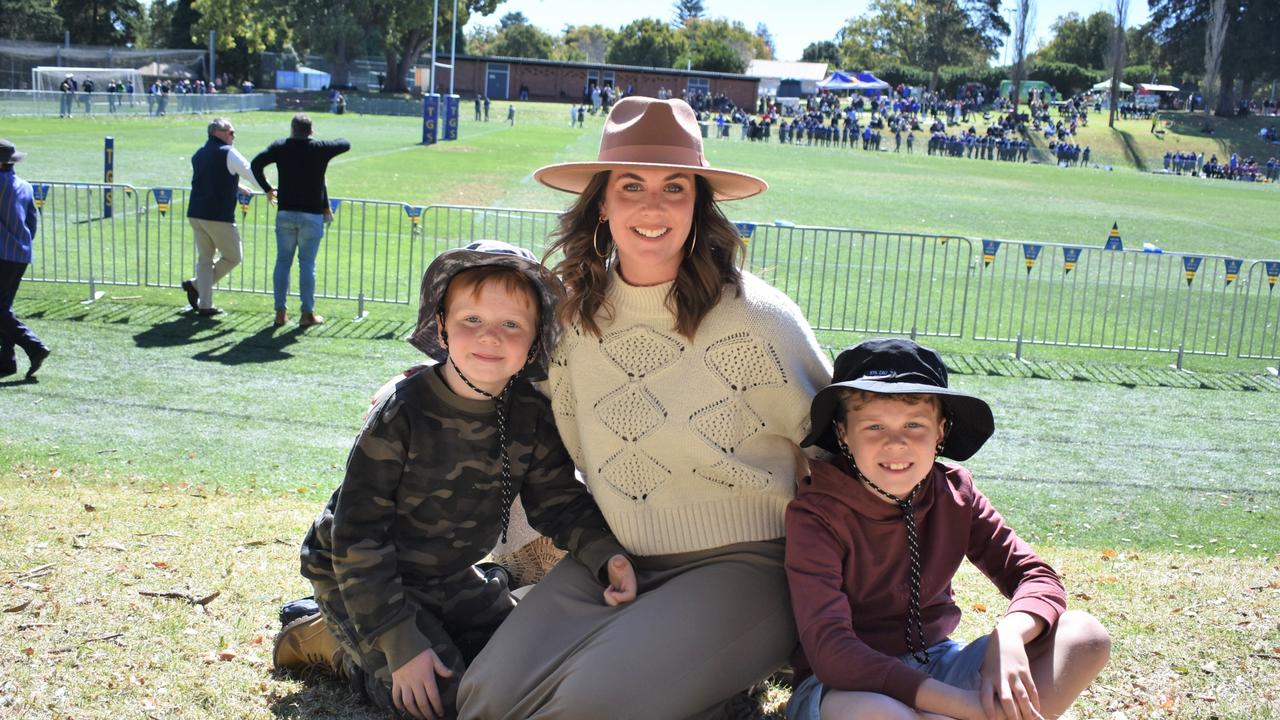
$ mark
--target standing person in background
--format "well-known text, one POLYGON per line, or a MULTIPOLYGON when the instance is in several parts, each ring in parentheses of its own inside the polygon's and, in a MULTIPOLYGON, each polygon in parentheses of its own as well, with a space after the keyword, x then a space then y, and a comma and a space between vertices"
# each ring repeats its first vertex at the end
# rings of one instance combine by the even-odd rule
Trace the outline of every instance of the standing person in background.
POLYGON ((287 300, 294 255, 299 259, 299 291, 301 298, 301 327, 323 324, 324 318, 314 313, 315 263, 325 223, 332 218, 324 176, 328 163, 334 157, 351 149, 350 143, 344 139, 322 141, 314 139, 311 118, 302 112, 292 118, 290 137, 276 141, 252 160, 251 169, 256 180, 266 193, 269 201, 279 205, 276 221, 277 255, 273 279, 275 307, 275 326, 283 326, 287 321, 287 300), (276 164, 280 193, 267 181, 264 170, 270 164, 276 164))
POLYGON ((191 159, 193 174, 187 216, 192 229, 197 249, 194 278, 184 280, 181 285, 192 308, 201 316, 213 316, 223 312, 213 305, 213 286, 242 261, 242 247, 235 223, 235 212, 238 191, 249 193, 256 184, 247 161, 233 146, 236 132, 230 121, 224 118, 215 118, 208 126, 206 143, 194 153, 191 159), (242 178, 249 186, 241 186, 237 177, 242 178))
POLYGON ((72 117, 73 100, 78 87, 73 75, 68 72, 60 84, 59 89, 61 93, 60 100, 60 108, 59 117, 72 117))
POLYGON ((9 140, 0 139, 0 378, 17 373, 15 347, 22 347, 30 360, 26 378, 33 378, 50 352, 49 348, 13 314, 12 305, 22 277, 32 260, 32 242, 37 231, 38 214, 31 185, 15 175, 14 164, 26 157, 9 140))

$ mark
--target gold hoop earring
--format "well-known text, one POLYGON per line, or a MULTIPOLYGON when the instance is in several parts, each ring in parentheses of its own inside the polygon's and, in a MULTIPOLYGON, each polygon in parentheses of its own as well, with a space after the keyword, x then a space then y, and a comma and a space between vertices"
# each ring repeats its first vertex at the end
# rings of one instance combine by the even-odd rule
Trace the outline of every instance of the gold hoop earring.
POLYGON ((694 227, 692 243, 691 241, 686 257, 691 257, 693 253, 697 243, 697 228, 695 223, 694 227))
POLYGON ((601 252, 599 248, 598 239, 598 232, 601 225, 605 224, 608 219, 601 217, 593 233, 593 249, 598 257, 602 259, 606 259, 609 257, 609 253, 601 252))

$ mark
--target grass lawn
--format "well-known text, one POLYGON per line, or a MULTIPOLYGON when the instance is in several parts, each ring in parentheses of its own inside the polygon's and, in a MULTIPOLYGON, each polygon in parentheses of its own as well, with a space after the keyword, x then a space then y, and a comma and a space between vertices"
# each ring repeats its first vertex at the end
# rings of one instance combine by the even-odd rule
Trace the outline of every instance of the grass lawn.
MULTIPOLYGON (((207 322, 182 313, 180 291, 110 286, 103 301, 83 306, 83 286, 26 283, 16 308, 55 350, 35 383, 0 380, 0 718, 372 718, 338 686, 271 675, 270 648, 279 603, 307 592, 297 572, 297 543, 341 476, 345 458, 373 389, 421 356, 404 341, 417 308, 385 304, 357 324, 352 303, 331 301, 318 308, 334 321, 307 331, 271 328, 269 297, 224 291, 218 299, 230 314, 207 322)), ((1195 372, 1169 371, 1167 354, 1034 348, 1031 363, 1008 359, 1002 346, 961 340, 937 341, 955 372, 954 384, 992 402, 998 433, 967 466, 1014 527, 1064 573, 1071 606, 1095 613, 1114 634, 1113 662, 1073 711, 1076 718, 1280 718, 1280 420, 1275 411, 1280 383, 1258 362, 1194 359, 1195 372)), ((1276 187, 1157 176, 1128 169, 1105 171, 711 141, 711 163, 761 173, 774 187, 765 197, 730 206, 733 218, 1100 245, 1114 220, 1130 242, 1248 257, 1280 257, 1276 187)), ((544 162, 592 157, 601 120, 580 131, 563 126, 561 106, 520 106, 516 127, 463 120, 463 142, 431 149, 416 146, 417 123, 406 119, 319 116, 320 136, 346 135, 356 147, 328 175, 334 196, 514 207, 562 208, 568 197, 536 186, 529 174, 544 162)), ((204 120, 171 118, 54 120, 5 119, 5 134, 32 155, 19 168, 27 179, 84 180, 100 174, 101 135, 117 136, 117 180, 143 186, 185 184, 204 120)), ((1004 606, 988 582, 967 569, 956 582, 965 638, 989 630, 1004 606)), ((235 117, 239 145, 249 154, 284 133, 287 114, 255 113, 235 117)), ((824 336, 833 345, 858 339, 824 336)))

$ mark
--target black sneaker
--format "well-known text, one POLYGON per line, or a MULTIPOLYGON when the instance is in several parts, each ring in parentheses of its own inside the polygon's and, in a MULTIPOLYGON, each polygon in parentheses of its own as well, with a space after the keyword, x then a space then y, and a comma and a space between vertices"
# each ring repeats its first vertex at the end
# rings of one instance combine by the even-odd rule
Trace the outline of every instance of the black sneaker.
POLYGON ((197 314, 204 317, 210 317, 222 314, 226 311, 216 307, 210 307, 208 308, 200 308, 196 310, 197 314))
POLYGON ((181 287, 185 292, 191 308, 194 310, 198 310, 199 295, 198 291, 192 280, 182 280, 181 287))

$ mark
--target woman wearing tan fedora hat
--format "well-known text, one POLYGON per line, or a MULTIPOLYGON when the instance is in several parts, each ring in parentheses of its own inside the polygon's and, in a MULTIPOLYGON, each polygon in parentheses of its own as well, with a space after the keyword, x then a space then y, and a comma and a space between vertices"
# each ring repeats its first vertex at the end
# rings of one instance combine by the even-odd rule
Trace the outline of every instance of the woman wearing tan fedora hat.
POLYGON ((639 590, 636 600, 610 608, 600 601, 602 580, 575 561, 562 562, 525 598, 466 673, 459 696, 460 717, 488 720, 523 718, 682 718, 722 716, 725 702, 784 663, 796 644, 783 567, 784 512, 804 463, 797 444, 806 435, 809 402, 832 372, 798 306, 764 282, 737 268, 743 243, 717 202, 750 197, 768 189, 760 178, 708 166, 694 112, 682 101, 632 97, 618 102, 607 119, 597 161, 546 166, 534 174, 542 184, 578 195, 562 218, 549 252, 564 255, 556 268, 569 290, 559 312, 566 332, 552 359, 547 386, 561 436, 610 526, 632 559, 639 590))

